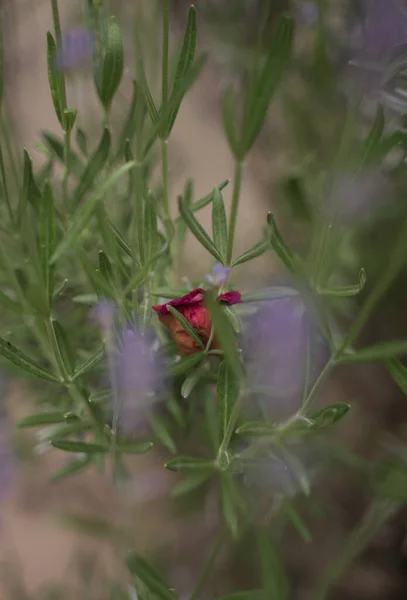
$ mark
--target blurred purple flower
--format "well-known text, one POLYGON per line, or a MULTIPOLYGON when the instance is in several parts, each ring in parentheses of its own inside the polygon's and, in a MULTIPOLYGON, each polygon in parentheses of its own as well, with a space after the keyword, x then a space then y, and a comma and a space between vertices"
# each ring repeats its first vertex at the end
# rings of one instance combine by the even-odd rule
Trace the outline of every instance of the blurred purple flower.
POLYGON ((353 88, 374 97, 390 108, 402 113, 407 107, 406 97, 401 94, 399 89, 400 79, 398 75, 402 74, 407 55, 407 11, 402 0, 359 0, 352 5, 348 18, 348 34, 346 54, 350 69, 349 73, 353 88))
POLYGON ((117 308, 115 304, 111 302, 106 301, 102 301, 92 307, 90 314, 91 318, 92 319, 97 322, 104 331, 110 330, 113 325, 114 319, 117 312, 117 308))
POLYGON ((122 430, 129 431, 144 423, 146 414, 156 401, 163 390, 164 386, 165 373, 163 360, 161 355, 158 341, 148 332, 143 333, 134 325, 125 327, 119 335, 113 347, 108 350, 111 358, 110 369, 111 385, 115 387, 115 395, 119 403, 119 425, 122 430))
POLYGON ((389 204, 389 184, 384 174, 379 170, 367 170, 354 177, 348 176, 344 176, 338 179, 331 193, 328 195, 326 205, 327 216, 336 221, 342 223, 347 223, 368 218, 374 215, 376 210, 382 206, 389 204))
POLYGON ((318 17, 318 7, 316 2, 308 1, 302 1, 298 6, 296 12, 297 18, 299 22, 308 25, 313 25, 317 21, 318 17))
POLYGON ((57 57, 57 67, 62 71, 67 71, 76 69, 85 65, 91 60, 93 49, 93 36, 85 26, 80 26, 67 31, 62 34, 61 47, 59 50, 57 57))
POLYGON ((270 418, 286 418, 300 408, 306 377, 307 364, 310 364, 309 381, 311 385, 323 364, 325 357, 314 319, 300 297, 293 296, 262 303, 256 313, 251 316, 246 323, 246 329, 242 339, 242 347, 248 382, 253 397, 258 399, 260 404, 270 418))
POLYGON ((212 274, 205 275, 205 279, 211 286, 218 287, 226 282, 231 270, 229 267, 223 267, 220 263, 216 263, 212 269, 212 274))

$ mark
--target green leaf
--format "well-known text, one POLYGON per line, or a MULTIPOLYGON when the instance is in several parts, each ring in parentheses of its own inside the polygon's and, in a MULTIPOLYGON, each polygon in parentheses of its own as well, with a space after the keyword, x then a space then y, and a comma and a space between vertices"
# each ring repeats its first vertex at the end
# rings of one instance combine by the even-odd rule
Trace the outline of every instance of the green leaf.
POLYGON ((174 81, 173 90, 169 102, 172 107, 172 109, 168 118, 166 130, 167 130, 167 137, 172 129, 182 101, 183 94, 179 98, 179 93, 182 81, 190 69, 194 60, 196 44, 196 8, 192 4, 189 9, 188 20, 181 49, 174 81))
POLYGON ((81 128, 77 127, 76 132, 76 142, 80 150, 85 157, 88 155, 87 138, 85 133, 81 128))
POLYGON ((50 260, 56 248, 56 227, 55 216, 54 199, 52 189, 50 183, 46 182, 44 187, 40 206, 39 225, 39 255, 47 302, 51 307, 54 284, 54 267, 50 264, 50 260))
POLYGON ((211 460, 201 458, 187 457, 177 457, 166 462, 164 466, 169 470, 176 472, 188 472, 192 471, 207 472, 215 472, 215 467, 214 462, 211 460))
POLYGON ((113 187, 122 176, 135 166, 135 162, 131 162, 119 167, 108 179, 95 189, 86 202, 79 207, 74 214, 72 221, 63 239, 57 247, 52 257, 51 262, 53 263, 57 260, 70 248, 75 244, 85 228, 86 228, 94 213, 105 194, 113 187))
POLYGON ((69 452, 82 453, 90 454, 99 453, 104 453, 108 452, 108 448, 104 445, 93 443, 88 443, 76 441, 67 440, 53 439, 51 441, 51 445, 56 448, 69 452))
POLYGON ((267 219, 268 227, 270 238, 270 242, 277 255, 286 267, 291 273, 297 273, 299 269, 299 263, 298 259, 289 248, 286 244, 278 229, 274 218, 271 212, 268 212, 267 219))
POLYGON ((242 370, 235 343, 235 338, 232 325, 230 321, 223 311, 223 307, 219 304, 212 293, 208 292, 206 295, 206 299, 211 317, 212 324, 214 328, 216 336, 225 355, 225 359, 228 365, 236 380, 240 380, 242 374, 242 370))
POLYGON ((228 237, 226 215, 224 203, 221 193, 216 186, 213 191, 212 212, 212 227, 214 244, 222 257, 222 264, 225 264, 227 252, 227 241, 228 237))
POLYGON ((266 252, 270 247, 270 240, 266 239, 256 244, 246 251, 233 261, 231 266, 232 268, 240 264, 244 263, 260 256, 266 252))
POLYGON ((153 296, 168 299, 176 299, 181 297, 189 293, 190 289, 180 288, 175 289, 173 288, 161 287, 159 288, 155 288, 151 293, 153 296))
POLYGON ((244 127, 244 136, 242 146, 244 155, 248 153, 256 139, 262 127, 265 120, 270 102, 286 70, 291 57, 291 53, 294 33, 294 19, 288 14, 283 14, 280 20, 275 34, 270 45, 264 65, 262 69, 257 76, 252 90, 249 91, 247 100, 246 121, 244 127))
POLYGON ((238 513, 240 500, 237 496, 239 492, 238 491, 230 473, 222 473, 220 482, 221 486, 221 495, 223 515, 227 526, 233 538, 237 540, 239 536, 239 517, 238 513))
POLYGON ((312 535, 307 525, 301 516, 296 509, 292 502, 286 500, 284 504, 284 512, 303 540, 308 543, 312 542, 312 535))
POLYGON ((130 247, 130 246, 121 233, 110 220, 111 219, 106 218, 106 221, 109 227, 113 233, 119 246, 128 256, 132 258, 132 251, 130 247))
POLYGON ((32 161, 26 149, 24 149, 24 162, 23 185, 23 204, 20 211, 20 216, 27 203, 31 204, 35 211, 37 211, 40 203, 41 197, 41 193, 35 181, 33 173, 32 165, 32 161))
POLYGON ((229 86, 225 92, 222 101, 222 116, 223 124, 227 140, 231 151, 236 159, 241 160, 243 157, 242 149, 237 129, 238 120, 237 101, 235 92, 232 86, 229 86))
POLYGON ((328 289, 318 288, 318 294, 327 296, 342 297, 352 297, 360 293, 363 289, 366 283, 366 274, 364 269, 362 268, 359 274, 359 283, 355 285, 352 285, 334 289, 328 289))
POLYGON ((66 413, 64 412, 58 411, 56 412, 51 412, 35 414, 21 419, 17 421, 16 426, 18 428, 34 427, 42 425, 57 423, 65 423, 66 421, 65 417, 66 413))
POLYGON ((55 337, 61 359, 67 372, 71 375, 73 374, 75 369, 76 363, 76 355, 70 343, 66 332, 58 320, 52 318, 52 325, 55 335, 55 337))
POLYGON ((340 363, 358 363, 365 362, 384 361, 384 360, 407 354, 407 341, 392 341, 354 351, 348 351, 341 355, 338 361, 340 363))
POLYGON ((362 147, 362 155, 360 168, 368 164, 368 165, 374 162, 383 135, 385 123, 383 107, 379 103, 377 110, 376 116, 369 134, 362 147))
POLYGON ((91 465, 92 461, 92 455, 87 456, 73 461, 63 468, 55 473, 51 477, 51 481, 54 482, 58 481, 64 478, 72 476, 80 473, 87 469, 91 465))
MULTIPOLYGON (((212 202, 213 198, 213 191, 206 195, 206 196, 195 202, 190 205, 186 202, 192 212, 196 212, 200 210, 212 202)), ((230 179, 226 179, 219 184, 217 188, 220 192, 230 183, 230 179)), ((178 216, 175 221, 176 224, 183 223, 181 216, 178 216)))
MULTIPOLYGON (((54 135, 48 132, 42 132, 42 135, 45 141, 47 146, 60 163, 65 164, 64 147, 63 142, 58 138, 54 135)), ((71 151, 69 154, 69 158, 70 172, 78 179, 80 179, 84 170, 84 166, 81 160, 76 152, 71 151)))
POLYGON ((63 124, 59 88, 59 75, 57 69, 57 50, 55 41, 51 33, 48 30, 47 35, 47 51, 48 73, 48 77, 52 100, 57 117, 61 127, 63 124))
POLYGON ((243 435, 250 437, 262 437, 271 436, 275 435, 277 427, 276 424, 259 421, 250 421, 243 424, 236 429, 236 434, 243 435))
POLYGON ((53 374, 44 369, 29 357, 10 343, 4 339, 0 337, 0 356, 2 356, 26 372, 36 377, 60 384, 60 379, 53 374))
POLYGON ((157 415, 151 414, 148 417, 149 424, 156 439, 173 454, 177 451, 176 446, 171 434, 169 430, 169 425, 167 421, 157 415))
POLYGON ((141 128, 143 123, 146 112, 146 106, 141 93, 140 87, 137 81, 133 80, 133 92, 128 113, 119 136, 117 146, 116 159, 121 156, 125 156, 126 150, 126 144, 129 144, 137 130, 137 126, 141 128))
POLYGON ((257 534, 259 556, 264 590, 264 598, 268 600, 275 598, 279 600, 288 600, 289 596, 289 585, 285 570, 271 534, 264 526, 257 534))
POLYGON ((199 352, 189 356, 183 357, 179 360, 174 361, 169 367, 168 372, 169 377, 176 377, 183 374, 188 371, 202 361, 206 356, 204 352, 199 352))
POLYGON ((77 110, 75 109, 70 109, 66 108, 68 109, 64 109, 64 116, 65 130, 67 133, 71 133, 75 124, 76 119, 77 115, 77 110))
POLYGON ((139 60, 140 79, 139 83, 142 94, 151 120, 153 124, 157 129, 157 135, 159 131, 160 120, 159 122, 159 114, 153 99, 146 77, 143 64, 139 60))
POLYGON ((168 304, 167 307, 170 312, 176 319, 187 333, 196 343, 202 350, 205 348, 205 345, 199 336, 184 316, 174 307, 168 304))
POLYGON ((207 366, 204 360, 200 365, 187 376, 183 383, 181 387, 181 395, 184 399, 188 398, 204 374, 206 370, 207 366))
POLYGON ((152 448, 153 444, 152 442, 133 442, 129 443, 119 443, 117 450, 122 453, 129 454, 145 454, 152 448))
POLYGON ((204 229, 196 219, 184 199, 180 196, 178 199, 179 212, 190 230, 203 247, 207 249, 219 262, 223 262, 222 256, 204 229))
POLYGON ((106 110, 109 109, 113 99, 122 79, 124 62, 124 55, 123 42, 120 27, 115 17, 111 17, 108 23, 106 40, 105 45, 105 53, 103 61, 102 82, 100 92, 100 98, 106 110))
POLYGON ((112 289, 114 290, 113 277, 113 269, 110 261, 105 252, 101 250, 98 257, 99 261, 99 270, 102 276, 112 289))
POLYGON ((310 418, 313 423, 312 428, 317 429, 323 428, 331 425, 341 420, 348 412, 351 408, 349 404, 343 403, 337 403, 332 405, 325 407, 317 412, 310 416, 310 418))
POLYGON ((232 412, 238 396, 239 386, 235 376, 227 361, 223 360, 219 367, 218 376, 217 391, 218 411, 219 415, 220 429, 219 433, 221 442, 225 435, 232 412))
POLYGON ((129 570, 133 577, 136 577, 140 579, 152 593, 156 594, 159 599, 164 600, 176 600, 176 595, 172 592, 168 586, 151 566, 149 563, 135 553, 132 553, 127 557, 126 562, 129 570))
POLYGON ((171 497, 177 498, 185 495, 197 489, 207 482, 211 475, 211 473, 209 472, 196 473, 192 472, 187 474, 183 480, 177 483, 171 492, 171 497))
POLYGON ((402 364, 399 360, 395 359, 390 360, 386 361, 386 367, 389 373, 395 382, 403 393, 403 394, 407 395, 407 367, 402 364))
POLYGON ((98 147, 95 152, 91 156, 79 183, 74 193, 74 205, 77 206, 86 193, 91 189, 96 177, 100 174, 108 158, 111 141, 110 131, 105 127, 104 132, 98 147))

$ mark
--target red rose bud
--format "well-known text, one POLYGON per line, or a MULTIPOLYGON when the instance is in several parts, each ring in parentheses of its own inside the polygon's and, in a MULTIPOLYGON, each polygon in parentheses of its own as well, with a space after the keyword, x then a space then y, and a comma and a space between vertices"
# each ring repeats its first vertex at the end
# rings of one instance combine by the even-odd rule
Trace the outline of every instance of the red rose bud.
MULTIPOLYGON (((182 297, 161 305, 156 305, 152 307, 156 312, 160 321, 168 328, 180 354, 187 355, 193 354, 201 350, 198 344, 191 337, 169 310, 168 305, 174 307, 188 322, 198 335, 204 344, 206 345, 210 337, 211 331, 211 322, 209 313, 204 303, 205 297, 205 290, 197 288, 182 297)), ((231 305, 241 302, 241 296, 239 292, 234 291, 219 295, 217 301, 231 305)), ((215 336, 211 345, 211 349, 218 348, 215 336)))

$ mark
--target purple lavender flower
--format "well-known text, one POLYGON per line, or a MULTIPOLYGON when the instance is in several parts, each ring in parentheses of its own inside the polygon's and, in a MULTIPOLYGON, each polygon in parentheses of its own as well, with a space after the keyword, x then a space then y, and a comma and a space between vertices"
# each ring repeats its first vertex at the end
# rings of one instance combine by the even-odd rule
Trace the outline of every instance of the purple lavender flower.
POLYGON ((399 91, 400 78, 407 53, 407 11, 401 0, 359 0, 354 6, 353 12, 349 14, 348 23, 348 36, 346 53, 348 63, 351 68, 350 72, 352 87, 380 101, 389 108, 398 112, 405 112, 407 104, 405 96, 399 91))
POLYGON ((61 43, 57 58, 57 67, 62 71, 70 71, 81 67, 87 64, 91 60, 93 49, 93 37, 86 27, 80 26, 63 32, 61 43))
POLYGON ((124 328, 114 343, 108 350, 110 355, 110 375, 114 401, 118 402, 118 424, 121 429, 128 432, 145 422, 146 413, 153 407, 164 387, 164 366, 158 343, 148 331, 143 333, 134 325, 124 328))
POLYGON ((117 308, 115 304, 111 302, 105 301, 101 301, 92 308, 90 314, 91 318, 98 323, 104 332, 108 331, 112 328, 115 317, 117 313, 117 308))
POLYGON ((214 265, 212 270, 212 274, 205 275, 205 279, 208 283, 214 287, 219 287, 225 283, 230 273, 231 269, 228 267, 224 267, 219 263, 214 265))
POLYGON ((300 297, 293 296, 263 303, 256 312, 248 319, 242 341, 242 347, 248 382, 252 393, 251 397, 257 399, 265 412, 272 418, 286 418, 300 408, 306 376, 307 362, 310 366, 309 381, 315 379, 322 360, 322 347, 313 318, 300 297))

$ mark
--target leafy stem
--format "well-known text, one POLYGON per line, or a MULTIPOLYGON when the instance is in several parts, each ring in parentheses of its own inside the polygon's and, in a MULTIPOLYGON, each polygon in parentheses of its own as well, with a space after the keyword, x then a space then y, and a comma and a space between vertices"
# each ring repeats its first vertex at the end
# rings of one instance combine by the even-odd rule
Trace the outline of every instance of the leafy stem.
POLYGON ((235 233, 239 204, 240 195, 243 171, 243 163, 239 160, 235 160, 235 167, 234 180, 233 187, 232 200, 229 219, 228 230, 228 238, 227 251, 226 264, 230 266, 233 256, 233 250, 235 233))

